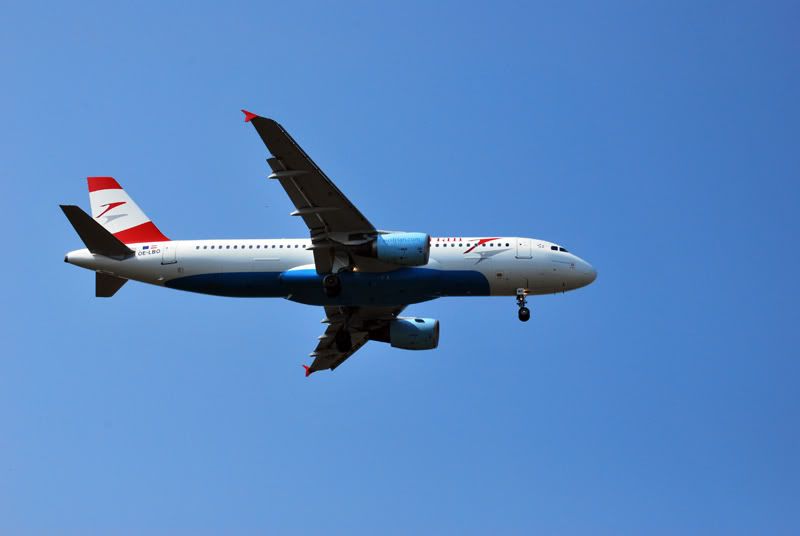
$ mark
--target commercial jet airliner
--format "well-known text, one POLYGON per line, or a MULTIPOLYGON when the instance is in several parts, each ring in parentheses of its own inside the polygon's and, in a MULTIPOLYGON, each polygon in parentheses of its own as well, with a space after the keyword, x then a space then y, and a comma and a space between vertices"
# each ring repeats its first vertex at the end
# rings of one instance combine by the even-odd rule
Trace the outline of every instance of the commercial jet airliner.
POLYGON ((400 232, 379 230, 359 211, 277 122, 243 110, 246 121, 252 124, 272 155, 267 161, 272 171, 269 176, 283 187, 296 209, 290 215, 299 217, 308 227, 310 238, 170 240, 152 222, 113 177, 88 177, 91 216, 75 205, 60 206, 87 248, 69 252, 63 260, 96 273, 96 297, 112 297, 129 279, 185 291, 232 297, 273 297, 324 307, 326 328, 311 356, 312 365, 304 365, 306 376, 318 370, 335 369, 368 341, 380 341, 400 349, 421 350, 437 348, 439 340, 439 320, 400 314, 409 305, 450 296, 515 296, 520 321, 530 320, 526 296, 564 292, 586 286, 597 278, 594 267, 558 244, 538 239, 489 235, 477 237, 433 237, 423 232, 400 232))

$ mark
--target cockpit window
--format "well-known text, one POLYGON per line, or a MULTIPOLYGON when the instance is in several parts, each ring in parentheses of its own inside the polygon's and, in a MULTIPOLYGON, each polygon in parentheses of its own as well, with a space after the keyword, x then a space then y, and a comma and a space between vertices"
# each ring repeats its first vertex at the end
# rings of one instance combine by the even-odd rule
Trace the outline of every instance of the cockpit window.
POLYGON ((554 251, 558 251, 558 247, 554 245, 549 248, 554 251))
POLYGON ((568 250, 562 247, 558 247, 559 251, 564 252, 568 252, 568 250))

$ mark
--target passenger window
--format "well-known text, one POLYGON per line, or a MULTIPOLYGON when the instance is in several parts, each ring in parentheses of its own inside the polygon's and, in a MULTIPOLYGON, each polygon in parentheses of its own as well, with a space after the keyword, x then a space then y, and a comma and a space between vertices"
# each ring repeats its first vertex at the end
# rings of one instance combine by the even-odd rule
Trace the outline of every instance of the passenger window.
POLYGON ((230 245, 226 245, 226 249, 230 249, 230 245))
POLYGON ((508 247, 511 245, 508 243, 506 243, 505 246, 508 247))
POLYGON ((208 248, 208 246, 203 246, 203 248, 204 250, 208 248))
POLYGON ((212 244, 211 249, 214 249, 216 247, 213 245, 212 244))
POLYGON ((235 245, 232 247, 235 249, 237 249, 237 246, 235 245))

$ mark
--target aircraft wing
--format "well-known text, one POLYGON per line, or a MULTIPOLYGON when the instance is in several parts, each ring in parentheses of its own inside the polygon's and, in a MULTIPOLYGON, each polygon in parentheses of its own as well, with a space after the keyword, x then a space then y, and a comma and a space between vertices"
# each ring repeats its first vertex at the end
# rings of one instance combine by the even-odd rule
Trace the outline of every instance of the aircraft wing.
POLYGON ((311 366, 306 368, 306 376, 319 370, 334 369, 351 356, 369 340, 369 333, 388 327, 389 322, 393 319, 403 310, 405 306, 382 307, 353 307, 325 306, 326 317, 323 321, 328 325, 315 350, 309 355, 315 358, 311 366))
POLYGON ((251 122, 273 157, 267 160, 273 172, 269 178, 277 179, 288 195, 296 209, 292 214, 301 217, 309 229, 319 273, 330 272, 335 252, 325 251, 325 255, 318 255, 316 250, 342 249, 365 242, 376 234, 376 229, 311 159, 279 123, 271 119, 262 117, 243 110, 246 122, 251 122))

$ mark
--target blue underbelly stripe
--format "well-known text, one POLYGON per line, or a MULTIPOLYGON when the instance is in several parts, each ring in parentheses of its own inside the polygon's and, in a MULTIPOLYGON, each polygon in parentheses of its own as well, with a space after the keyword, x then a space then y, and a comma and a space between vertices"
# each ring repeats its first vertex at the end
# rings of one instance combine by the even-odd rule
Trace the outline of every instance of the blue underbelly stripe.
POLYGON ((292 270, 285 272, 231 272, 195 275, 182 277, 165 282, 165 286, 176 289, 214 295, 236 297, 282 297, 302 303, 317 305, 392 305, 416 303, 444 296, 484 296, 490 294, 489 282, 484 275, 475 271, 445 271, 426 268, 404 268, 389 272, 341 272, 342 292, 335 298, 328 298, 324 293, 321 281, 322 277, 313 270, 292 270))
POLYGON ((165 286, 175 289, 213 295, 237 297, 285 297, 285 290, 280 282, 280 272, 232 272, 230 273, 216 273, 187 276, 174 279, 165 282, 165 286))

